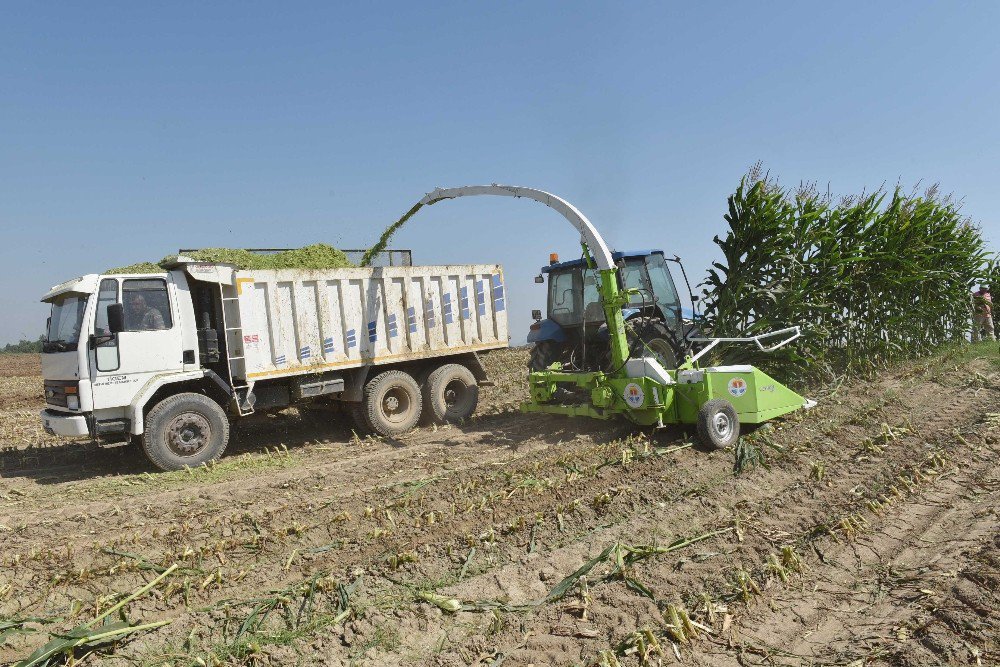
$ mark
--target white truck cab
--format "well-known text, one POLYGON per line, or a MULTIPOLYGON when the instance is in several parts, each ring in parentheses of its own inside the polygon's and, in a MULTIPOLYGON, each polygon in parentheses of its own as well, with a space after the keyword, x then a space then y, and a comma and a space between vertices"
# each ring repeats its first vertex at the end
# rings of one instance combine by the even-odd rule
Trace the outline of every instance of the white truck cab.
POLYGON ((201 263, 182 256, 160 274, 89 274, 55 286, 41 300, 52 305, 41 361, 46 405, 40 416, 46 431, 58 435, 140 443, 151 462, 167 470, 199 465, 221 456, 229 440, 229 420, 303 400, 343 400, 359 431, 395 437, 411 429, 419 420, 460 421, 471 415, 477 404, 478 386, 488 381, 477 354, 509 345, 501 268, 497 265, 354 268, 326 270, 289 269, 242 271, 230 265, 201 263))
MULTIPOLYGON (((198 364, 196 327, 187 277, 181 270, 157 274, 129 275, 86 275, 54 287, 42 300, 52 304, 41 361, 47 407, 41 414, 46 431, 65 436, 86 436, 137 435, 143 432, 142 400, 165 384, 184 379, 204 379, 210 372, 198 364), (109 322, 109 307, 118 303, 122 319, 120 331, 112 332, 109 322)), ((220 389, 226 385, 219 379, 220 389)))

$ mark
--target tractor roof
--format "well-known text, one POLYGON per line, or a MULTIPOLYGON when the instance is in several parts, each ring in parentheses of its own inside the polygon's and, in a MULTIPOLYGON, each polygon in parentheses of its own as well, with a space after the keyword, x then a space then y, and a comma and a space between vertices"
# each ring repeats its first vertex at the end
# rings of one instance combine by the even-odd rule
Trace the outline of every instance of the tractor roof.
MULTIPOLYGON (((645 249, 643 250, 621 251, 613 252, 612 256, 613 260, 617 262, 618 260, 636 257, 644 257, 656 253, 663 254, 663 250, 653 249, 645 249)), ((542 267, 541 271, 544 273, 583 266, 585 265, 584 258, 576 259, 557 263, 542 267)))

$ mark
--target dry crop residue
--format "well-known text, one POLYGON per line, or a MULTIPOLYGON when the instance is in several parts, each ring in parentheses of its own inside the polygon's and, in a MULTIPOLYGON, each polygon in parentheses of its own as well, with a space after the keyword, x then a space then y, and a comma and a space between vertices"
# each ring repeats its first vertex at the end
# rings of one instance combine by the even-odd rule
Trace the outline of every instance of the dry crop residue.
POLYGON ((25 414, 7 409, 0 472, 0 617, 16 631, 0 634, 0 663, 23 658, 54 633, 94 617, 174 564, 179 565, 150 593, 128 606, 133 623, 172 622, 104 649, 107 664, 359 664, 363 665, 686 664, 995 664, 1000 575, 997 457, 1000 450, 1000 381, 995 348, 958 349, 894 369, 876 381, 856 382, 822 398, 820 407, 750 435, 770 464, 733 476, 733 454, 690 448, 684 431, 638 432, 625 423, 518 414, 515 406, 524 396, 525 350, 502 351, 485 356, 498 385, 484 389, 479 416, 462 426, 420 429, 398 442, 355 438, 339 414, 319 409, 291 410, 238 423, 228 455, 215 466, 188 472, 153 473, 134 450, 52 440, 34 425, 40 398, 0 377, 5 403, 26 401, 25 414))

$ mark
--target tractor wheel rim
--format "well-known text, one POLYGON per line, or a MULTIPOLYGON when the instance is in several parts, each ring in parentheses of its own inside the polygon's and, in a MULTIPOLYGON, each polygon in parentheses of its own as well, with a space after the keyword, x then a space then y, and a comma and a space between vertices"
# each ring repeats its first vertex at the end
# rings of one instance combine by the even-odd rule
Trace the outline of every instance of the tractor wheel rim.
POLYGON ((411 403, 408 394, 403 390, 399 388, 391 388, 384 396, 382 402, 382 410, 386 419, 392 423, 399 423, 405 421, 408 415, 411 403))
POLYGON ((717 434, 723 439, 727 439, 732 431, 732 424, 729 416, 721 412, 715 415, 713 419, 713 425, 717 434))
POLYGON ((206 417, 196 412, 187 412, 179 415, 170 422, 167 429, 167 444, 171 452, 179 456, 186 457, 194 456, 203 450, 208 444, 211 438, 211 425, 206 417))

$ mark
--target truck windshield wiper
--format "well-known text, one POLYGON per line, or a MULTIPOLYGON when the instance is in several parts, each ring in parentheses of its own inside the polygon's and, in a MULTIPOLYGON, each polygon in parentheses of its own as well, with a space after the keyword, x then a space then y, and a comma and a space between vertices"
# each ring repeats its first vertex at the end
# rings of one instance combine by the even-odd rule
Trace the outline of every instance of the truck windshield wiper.
POLYGON ((43 346, 43 351, 47 352, 58 351, 67 351, 72 349, 67 341, 60 339, 52 341, 46 341, 43 346))

